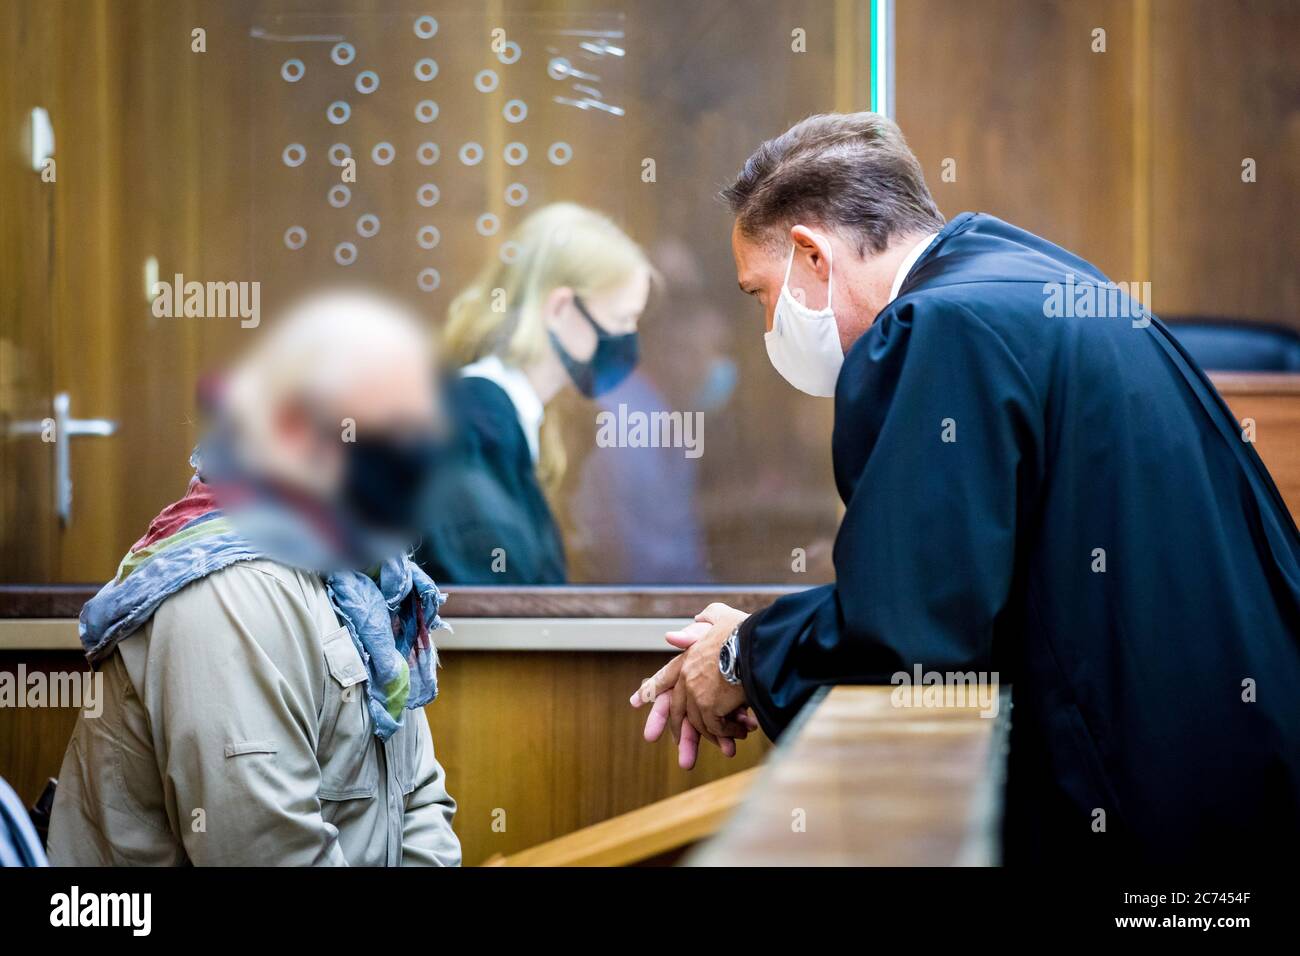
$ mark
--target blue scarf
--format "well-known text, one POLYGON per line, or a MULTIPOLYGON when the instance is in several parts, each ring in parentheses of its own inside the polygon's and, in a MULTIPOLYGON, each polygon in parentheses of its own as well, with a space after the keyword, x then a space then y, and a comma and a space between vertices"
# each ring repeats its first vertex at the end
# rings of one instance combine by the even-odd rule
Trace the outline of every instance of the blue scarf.
MULTIPOLYGON (((431 579, 403 553, 382 562, 374 576, 346 568, 325 575, 326 591, 333 607, 346 626, 368 672, 367 700, 376 736, 385 741, 402 726, 404 711, 419 708, 436 698, 436 651, 429 634, 445 625, 437 613, 445 599, 431 579)), ((166 599, 190 583, 238 562, 274 557, 248 541, 218 507, 210 490, 196 477, 184 498, 165 509, 122 561, 116 575, 82 609, 78 631, 88 659, 94 664, 105 659, 117 644, 143 626, 166 599)))

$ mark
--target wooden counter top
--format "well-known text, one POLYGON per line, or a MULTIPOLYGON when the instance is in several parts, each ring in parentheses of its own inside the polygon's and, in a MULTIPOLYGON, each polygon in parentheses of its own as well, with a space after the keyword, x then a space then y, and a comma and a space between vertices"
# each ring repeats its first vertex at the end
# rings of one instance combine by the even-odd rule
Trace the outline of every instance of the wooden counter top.
POLYGON ((1010 691, 989 688, 997 716, 983 716, 979 705, 945 707, 893 706, 893 687, 837 687, 813 699, 770 756, 744 802, 716 837, 703 845, 686 861, 692 865, 992 865, 997 863, 1010 691))
MULTIPOLYGON (((664 633, 682 626, 692 615, 670 618, 540 618, 490 617, 445 618, 453 630, 435 632, 434 641, 440 653, 460 651, 617 652, 661 652, 667 655, 677 652, 664 640, 664 633)), ((81 652, 77 622, 75 618, 0 618, 0 652, 59 651, 81 652)))

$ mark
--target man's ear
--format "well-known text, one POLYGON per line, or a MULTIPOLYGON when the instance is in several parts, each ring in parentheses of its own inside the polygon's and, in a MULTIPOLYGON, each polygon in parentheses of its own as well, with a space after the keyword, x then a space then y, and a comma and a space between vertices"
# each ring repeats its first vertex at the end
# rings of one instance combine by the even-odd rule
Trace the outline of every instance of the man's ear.
POLYGON ((814 231, 803 225, 793 225, 790 231, 790 238, 794 246, 794 254, 796 261, 801 259, 822 279, 828 277, 830 249, 829 240, 824 234, 814 231))
POLYGON ((314 421, 305 403, 295 398, 281 404, 271 412, 271 439, 278 448, 300 453, 312 446, 316 439, 314 421))
POLYGON ((299 399, 289 399, 280 404, 272 413, 272 424, 277 437, 288 435, 296 435, 305 429, 307 416, 304 404, 299 399))

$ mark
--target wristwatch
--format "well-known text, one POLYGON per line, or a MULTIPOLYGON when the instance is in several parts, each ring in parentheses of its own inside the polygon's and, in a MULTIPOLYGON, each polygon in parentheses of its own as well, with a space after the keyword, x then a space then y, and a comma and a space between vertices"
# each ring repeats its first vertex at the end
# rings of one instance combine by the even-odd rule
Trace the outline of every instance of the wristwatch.
POLYGON ((736 685, 741 683, 739 664, 739 624, 730 635, 721 647, 719 657, 719 666, 722 676, 729 684, 736 685))

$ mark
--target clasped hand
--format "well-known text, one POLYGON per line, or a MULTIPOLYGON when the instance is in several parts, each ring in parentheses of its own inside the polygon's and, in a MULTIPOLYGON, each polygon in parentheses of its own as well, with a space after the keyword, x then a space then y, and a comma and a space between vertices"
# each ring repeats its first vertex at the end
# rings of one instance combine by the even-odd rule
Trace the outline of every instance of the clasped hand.
POLYGON ((720 649, 733 631, 748 615, 724 604, 714 602, 696 616, 693 624, 665 635, 668 642, 683 651, 654 675, 646 679, 630 699, 631 706, 653 705, 646 721, 644 733, 646 741, 657 742, 666 727, 670 729, 678 747, 679 765, 688 770, 695 766, 701 736, 717 745, 725 756, 732 757, 736 751, 735 741, 758 729, 757 721, 749 711, 743 685, 729 683, 722 675, 719 665, 720 649))

